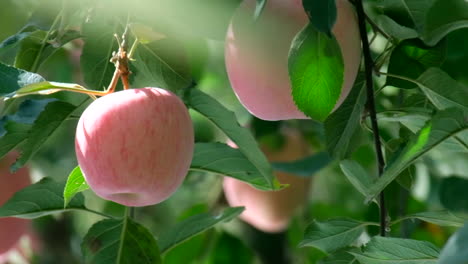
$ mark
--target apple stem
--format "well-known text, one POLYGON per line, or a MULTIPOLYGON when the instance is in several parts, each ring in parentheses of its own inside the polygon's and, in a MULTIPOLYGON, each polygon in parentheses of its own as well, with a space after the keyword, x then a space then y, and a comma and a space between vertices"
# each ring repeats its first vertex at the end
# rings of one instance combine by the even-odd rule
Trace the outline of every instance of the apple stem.
MULTIPOLYGON (((363 7, 362 0, 355 0, 356 11, 357 11, 359 28, 363 47, 363 51, 365 66, 365 70, 367 93, 367 98, 366 107, 370 117, 373 133, 376 153, 378 164, 378 173, 380 177, 384 171, 385 163, 383 156, 376 113, 376 109, 375 104, 372 71, 373 73, 373 62, 371 56, 365 21, 366 17, 363 7)), ((380 236, 386 236, 387 231, 387 210, 385 204, 384 190, 379 194, 380 226, 380 236)))

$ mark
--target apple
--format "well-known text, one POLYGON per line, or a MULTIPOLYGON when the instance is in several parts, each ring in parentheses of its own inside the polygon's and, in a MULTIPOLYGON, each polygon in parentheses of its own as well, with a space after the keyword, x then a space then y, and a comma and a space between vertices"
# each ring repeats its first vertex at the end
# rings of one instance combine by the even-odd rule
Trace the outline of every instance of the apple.
POLYGON ((75 147, 78 162, 86 180, 92 190, 100 197, 128 206, 146 206, 156 204, 168 198, 180 185, 183 181, 189 168, 193 154, 194 144, 194 135, 192 123, 187 109, 183 102, 173 93, 164 89, 147 87, 139 89, 131 89, 117 92, 101 97, 88 106, 81 116, 76 130, 75 147))
MULTIPOLYGON (((240 101, 249 112, 260 119, 269 120, 304 119, 308 118, 294 104, 288 70, 288 55, 293 38, 308 22, 308 18, 305 13, 300 0, 268 0, 266 6, 257 21, 253 21, 256 0, 245 0, 233 16, 226 38, 225 54, 226 68, 232 88, 240 101)), ((340 46, 344 63, 344 80, 340 97, 335 105, 334 110, 341 104, 349 93, 355 80, 359 67, 361 55, 361 48, 359 30, 355 13, 351 4, 346 0, 336 0, 337 10, 337 20, 332 30, 340 46)))
MULTIPOLYGON (((224 178, 223 186, 226 199, 231 206, 245 206, 245 210, 240 216, 241 219, 258 229, 265 232, 274 233, 283 231, 288 227, 289 221, 297 209, 307 201, 307 197, 310 185, 311 178, 305 178, 282 172, 275 172, 276 176, 281 183, 290 185, 288 187, 279 191, 262 191, 255 188, 246 183, 233 178, 227 177, 224 178)), ((305 157, 309 152, 308 145, 298 132, 288 131, 284 145, 280 150, 274 150, 265 146, 261 147, 269 161, 292 161, 305 157)))
POLYGON ((14 245, 14 246, 4 253, 0 255, 0 264, 23 263, 31 263, 35 255, 41 252, 42 248, 41 242, 37 236, 38 235, 31 230, 28 230, 14 245))
MULTIPOLYGON (((6 202, 18 191, 30 185, 29 169, 26 167, 21 168, 15 173, 10 173, 10 165, 15 162, 18 154, 14 152, 10 152, 4 157, 0 163, 0 206, 6 202)), ((15 246, 18 241, 28 230, 30 221, 25 219, 9 217, 7 218, 0 218, 0 255, 5 253, 15 246)))

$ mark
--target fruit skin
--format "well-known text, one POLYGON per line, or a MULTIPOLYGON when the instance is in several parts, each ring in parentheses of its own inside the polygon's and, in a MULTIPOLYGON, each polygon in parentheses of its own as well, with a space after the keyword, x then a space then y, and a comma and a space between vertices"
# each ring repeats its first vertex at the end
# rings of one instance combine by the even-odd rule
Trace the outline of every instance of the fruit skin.
MULTIPOLYGON (((227 72, 232 86, 239 100, 249 112, 260 119, 269 120, 303 119, 307 118, 294 104, 288 70, 288 54, 293 39, 298 32, 307 24, 308 20, 300 0, 269 0, 258 20, 254 23, 252 19, 256 0, 245 0, 235 14, 229 27, 226 39, 225 56, 227 72)), ((337 0, 337 20, 332 30, 340 46, 344 63, 344 81, 341 94, 334 109, 338 108, 347 96, 354 83, 359 67, 361 55, 361 47, 359 30, 355 13, 351 4, 346 0, 337 0)))
MULTIPOLYGON (((239 216, 242 220, 262 231, 270 233, 275 233, 283 231, 287 228, 290 219, 296 210, 307 201, 307 197, 311 181, 311 177, 305 178, 282 172, 274 172, 279 181, 284 184, 290 184, 290 186, 280 191, 262 191, 255 188, 246 183, 230 177, 225 177, 223 185, 225 196, 230 206, 245 206, 245 211, 239 216)), ((262 148, 267 158, 271 161, 291 161, 299 159, 303 157, 309 153, 308 146, 302 137, 297 133, 292 133, 289 130, 285 144, 281 150, 275 151, 266 147, 262 148)))
MULTIPOLYGON (((14 152, 9 152, 3 159, 0 164, 0 206, 7 202, 16 192, 30 185, 29 169, 26 167, 21 168, 15 173, 10 173, 9 167, 17 158, 18 154, 14 152)), ((25 219, 9 217, 7 218, 0 218, 0 255, 8 251, 16 245, 21 236, 27 233, 30 221, 25 219)))
POLYGON ((194 142, 193 126, 187 109, 182 101, 174 93, 158 88, 147 87, 139 89, 131 89, 113 93, 102 97, 93 102, 84 112, 79 121, 76 132, 75 147, 77 158, 85 178, 91 189, 100 197, 128 206, 146 206, 156 204, 166 199, 173 194, 183 181, 187 173, 193 156, 194 142))

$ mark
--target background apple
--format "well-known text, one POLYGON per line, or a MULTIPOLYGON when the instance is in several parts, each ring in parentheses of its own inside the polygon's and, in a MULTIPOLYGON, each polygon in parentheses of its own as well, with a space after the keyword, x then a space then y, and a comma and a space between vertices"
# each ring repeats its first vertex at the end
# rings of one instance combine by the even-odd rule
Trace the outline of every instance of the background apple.
MULTIPOLYGON (((28 186, 30 183, 29 171, 27 167, 20 168, 16 173, 10 173, 10 165, 15 162, 17 155, 15 152, 9 152, 0 163, 0 205, 2 205, 12 197, 14 193, 28 186)), ((10 250, 27 231, 29 226, 29 220, 16 218, 0 218, 0 255, 10 250)))
MULTIPOLYGON (((303 119, 307 118, 302 112, 298 110, 293 101, 288 69, 288 56, 291 43, 296 34, 307 24, 308 20, 300 0, 269 0, 257 21, 253 22, 253 17, 256 1, 252 0, 246 0, 236 12, 231 22, 226 39, 225 53, 226 67, 231 85, 240 101, 250 113, 261 119, 268 120, 303 119)), ((361 53, 360 35, 353 7, 347 0, 337 0, 337 21, 332 30, 341 48, 344 62, 344 81, 340 98, 335 106, 335 110, 343 102, 353 85, 359 68, 361 53)))
POLYGON ((184 103, 174 94, 163 89, 155 88, 143 88, 126 90, 104 96, 91 103, 81 117, 76 132, 75 146, 78 162, 90 187, 95 193, 103 198, 128 206, 145 206, 158 203, 166 199, 179 187, 186 175, 193 155, 194 139, 192 122, 184 103))
MULTIPOLYGON (((287 228, 290 218, 299 207, 306 202, 311 179, 297 176, 282 172, 276 172, 275 174, 280 182, 284 184, 290 184, 290 186, 280 191, 263 191, 256 189, 248 184, 233 178, 225 177, 223 185, 226 198, 228 202, 231 206, 246 206, 245 211, 241 214, 240 218, 260 230, 267 232, 281 232, 287 228)), ((262 148, 267 158, 271 161, 291 161, 299 159, 310 153, 307 143, 297 131, 287 131, 285 142, 281 149, 277 150, 263 146, 262 148)))

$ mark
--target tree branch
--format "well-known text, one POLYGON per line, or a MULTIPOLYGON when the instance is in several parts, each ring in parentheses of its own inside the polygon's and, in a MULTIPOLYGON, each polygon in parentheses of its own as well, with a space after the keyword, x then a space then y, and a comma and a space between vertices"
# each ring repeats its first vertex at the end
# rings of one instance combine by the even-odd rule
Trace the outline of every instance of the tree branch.
MULTIPOLYGON (((372 76, 373 68, 373 62, 371 56, 365 21, 367 19, 363 9, 362 0, 354 0, 358 16, 358 21, 362 44, 363 46, 363 52, 365 65, 365 69, 367 93, 367 98, 366 107, 369 113, 374 137, 374 141, 378 165, 379 176, 382 175, 385 166, 385 162, 383 156, 377 120, 374 96, 373 80, 372 76)), ((387 212, 385 202, 384 192, 382 191, 380 195, 379 203, 380 205, 380 235, 385 237, 387 228, 387 212)))

